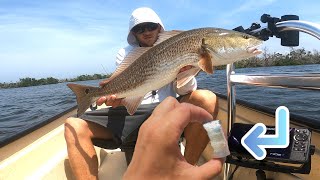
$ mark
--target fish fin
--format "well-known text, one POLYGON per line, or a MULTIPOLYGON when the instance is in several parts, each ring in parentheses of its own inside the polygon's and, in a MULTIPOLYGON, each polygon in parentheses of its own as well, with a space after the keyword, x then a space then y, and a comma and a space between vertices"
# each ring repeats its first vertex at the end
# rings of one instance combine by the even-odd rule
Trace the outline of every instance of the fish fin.
POLYGON ((116 76, 119 74, 128 67, 143 54, 148 51, 148 50, 152 48, 150 47, 138 47, 133 50, 126 56, 122 62, 115 71, 112 75, 111 77, 116 76))
POLYGON ((103 86, 113 79, 126 69, 128 67, 137 59, 143 54, 148 51, 151 47, 138 47, 134 49, 124 58, 124 60, 122 62, 108 79, 104 80, 99 83, 101 87, 102 86, 103 86))
POLYGON ((213 58, 209 52, 203 47, 200 50, 200 59, 198 63, 199 67, 204 71, 209 74, 213 74, 213 66, 211 58, 213 58))
POLYGON ((145 96, 139 96, 135 97, 127 97, 121 100, 122 104, 126 107, 127 111, 130 115, 133 115, 134 114, 141 103, 144 97, 145 96))
MULTIPOLYGON (((142 55, 150 49, 153 47, 137 47, 131 51, 124 59, 122 62, 114 72, 111 77, 101 82, 100 81, 100 85, 104 85, 106 84, 119 74, 125 70, 128 67, 136 60, 142 55)), ((160 43, 184 31, 173 30, 171 31, 166 31, 159 33, 159 35, 158 39, 154 44, 153 46, 155 46, 160 43)))
POLYGON ((184 31, 177 30, 173 30, 171 31, 164 31, 160 33, 159 34, 158 39, 154 44, 153 46, 155 46, 168 39, 181 33, 182 32, 184 31))
POLYGON ((95 102, 97 98, 94 97, 91 92, 94 92, 100 90, 100 88, 96 87, 89 86, 77 84, 67 84, 68 87, 75 93, 78 107, 77 114, 78 117, 84 113, 90 106, 91 104, 95 102))
POLYGON ((179 88, 183 86, 189 82, 192 78, 196 76, 201 69, 197 67, 192 67, 192 68, 182 72, 177 75, 177 88, 179 88))

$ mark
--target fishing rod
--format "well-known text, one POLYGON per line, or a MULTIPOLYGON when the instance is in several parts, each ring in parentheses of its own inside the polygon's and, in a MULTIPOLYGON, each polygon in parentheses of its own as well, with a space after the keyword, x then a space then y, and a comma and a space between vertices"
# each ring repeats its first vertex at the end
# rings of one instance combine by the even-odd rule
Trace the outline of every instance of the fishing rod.
POLYGON ((241 26, 239 26, 233 29, 233 30, 246 33, 254 36, 262 40, 266 41, 270 38, 268 37, 273 37, 280 38, 281 40, 281 45, 284 46, 294 47, 295 46, 299 46, 299 31, 295 30, 289 31, 285 31, 280 27, 277 25, 281 22, 296 20, 299 20, 299 16, 295 15, 285 15, 280 17, 282 18, 272 17, 268 14, 263 14, 259 20, 263 23, 267 23, 267 27, 263 27, 258 23, 252 23, 250 27, 246 29, 245 29, 241 26))

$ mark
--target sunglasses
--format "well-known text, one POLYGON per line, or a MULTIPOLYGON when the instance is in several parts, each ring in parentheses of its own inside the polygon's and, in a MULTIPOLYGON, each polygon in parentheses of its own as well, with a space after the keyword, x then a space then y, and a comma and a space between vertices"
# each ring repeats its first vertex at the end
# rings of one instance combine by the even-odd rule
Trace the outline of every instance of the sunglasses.
POLYGON ((131 31, 135 33, 140 34, 144 33, 146 29, 149 31, 153 31, 157 29, 158 28, 158 24, 156 23, 142 23, 144 24, 140 24, 133 27, 131 31))

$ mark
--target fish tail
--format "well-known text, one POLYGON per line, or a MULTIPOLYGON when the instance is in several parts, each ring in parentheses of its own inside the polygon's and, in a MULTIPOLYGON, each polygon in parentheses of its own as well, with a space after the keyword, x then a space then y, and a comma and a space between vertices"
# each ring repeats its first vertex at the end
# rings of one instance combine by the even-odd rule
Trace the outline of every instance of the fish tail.
POLYGON ((75 84, 67 84, 68 87, 74 92, 76 96, 77 102, 78 107, 77 114, 78 117, 84 113, 90 106, 91 104, 95 102, 96 98, 94 97, 92 92, 96 92, 101 89, 97 87, 83 85, 75 84))

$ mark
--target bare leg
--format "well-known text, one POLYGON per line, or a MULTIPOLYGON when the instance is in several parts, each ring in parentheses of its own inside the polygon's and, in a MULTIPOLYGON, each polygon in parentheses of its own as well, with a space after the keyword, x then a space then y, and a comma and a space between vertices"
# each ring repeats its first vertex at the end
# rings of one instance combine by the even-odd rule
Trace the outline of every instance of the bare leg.
MULTIPOLYGON (((195 165, 209 141, 209 139, 207 135, 207 133, 201 124, 197 123, 191 123, 185 128, 184 135, 186 139, 186 144, 185 153, 184 155, 187 161, 191 164, 195 165)), ((210 91, 206 90, 197 90, 193 92, 192 93, 185 96, 179 101, 182 102, 187 102, 203 108, 213 115, 213 119, 215 119, 218 113, 218 101, 216 95, 210 91)))
POLYGON ((69 160, 72 171, 76 178, 77 179, 98 179, 98 159, 93 145, 91 139, 92 138, 111 139, 112 137, 111 133, 107 129, 100 125, 94 123, 88 122, 78 118, 67 118, 65 125, 65 137, 67 145, 69 160))

